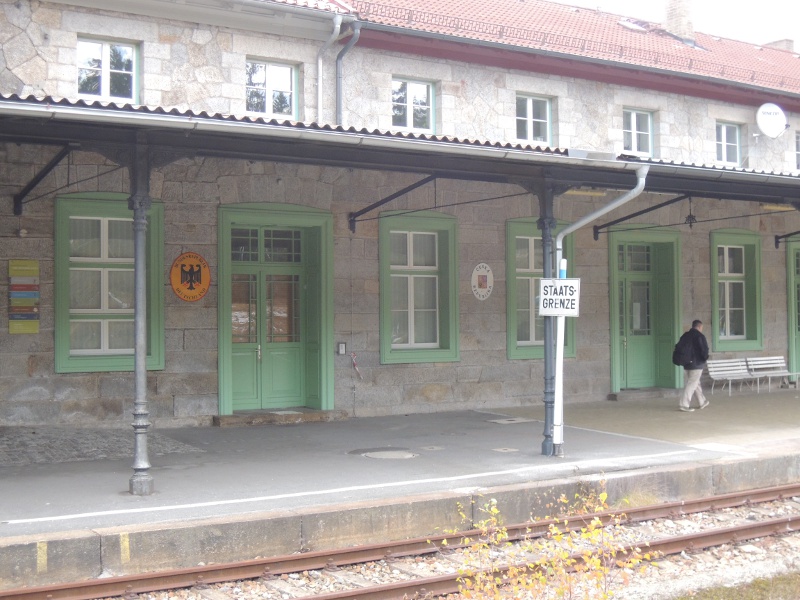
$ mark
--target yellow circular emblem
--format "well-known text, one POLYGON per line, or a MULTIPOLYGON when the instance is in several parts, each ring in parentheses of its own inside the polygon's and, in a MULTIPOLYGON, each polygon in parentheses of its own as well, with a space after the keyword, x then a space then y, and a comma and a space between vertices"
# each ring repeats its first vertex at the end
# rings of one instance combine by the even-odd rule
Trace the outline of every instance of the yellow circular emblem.
POLYGON ((199 254, 192 252, 182 253, 173 263, 170 272, 170 280, 171 286, 176 295, 186 302, 193 302, 199 300, 208 292, 211 282, 210 269, 205 259, 199 254))

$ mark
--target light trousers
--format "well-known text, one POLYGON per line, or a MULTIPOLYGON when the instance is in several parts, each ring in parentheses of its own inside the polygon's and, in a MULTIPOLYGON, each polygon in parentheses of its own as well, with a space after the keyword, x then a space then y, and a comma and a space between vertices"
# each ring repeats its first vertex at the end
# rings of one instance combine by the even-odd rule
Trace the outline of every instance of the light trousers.
POLYGON ((693 369, 691 370, 685 370, 686 379, 684 389, 680 399, 680 408, 690 408, 692 397, 696 395, 699 407, 707 402, 700 384, 700 381, 703 371, 702 369, 693 369))

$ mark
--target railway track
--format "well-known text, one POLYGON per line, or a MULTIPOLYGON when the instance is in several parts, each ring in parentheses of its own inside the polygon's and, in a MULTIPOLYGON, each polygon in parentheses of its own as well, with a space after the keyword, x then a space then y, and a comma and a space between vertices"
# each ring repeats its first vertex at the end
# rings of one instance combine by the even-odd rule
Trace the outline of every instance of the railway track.
MULTIPOLYGON (((214 584, 253 580, 275 591, 275 598, 302 598, 302 585, 291 588, 293 581, 315 574, 318 579, 327 578, 348 589, 326 593, 315 592, 305 596, 320 600, 365 599, 429 598, 457 592, 463 576, 452 556, 460 549, 467 548, 486 535, 485 531, 473 530, 454 534, 329 551, 311 552, 226 564, 200 566, 196 568, 92 580, 66 584, 0 591, 0 597, 24 600, 74 600, 118 597, 133 598, 138 594, 182 588, 207 589, 214 584), (381 576, 391 580, 376 586, 345 570, 347 566, 358 564, 385 571, 381 576), (445 562, 445 572, 431 575, 429 568, 418 569, 436 561, 445 562), (407 560, 405 567, 398 563, 407 560)), ((800 531, 800 503, 796 514, 743 522, 730 526, 631 543, 630 547, 646 544, 648 553, 667 555, 758 538, 800 531)), ((662 519, 674 519, 687 515, 786 500, 800 495, 800 484, 796 484, 704 498, 632 508, 624 512, 624 524, 629 525, 662 519)), ((564 520, 540 520, 505 527, 509 541, 528 540, 545 536, 552 526, 564 520)), ((620 520, 618 510, 569 517, 571 527, 582 527, 596 518, 605 525, 620 520)), ((499 570, 501 577, 505 569, 522 566, 510 562, 499 570)), ((258 597, 269 598, 265 591, 258 597)))

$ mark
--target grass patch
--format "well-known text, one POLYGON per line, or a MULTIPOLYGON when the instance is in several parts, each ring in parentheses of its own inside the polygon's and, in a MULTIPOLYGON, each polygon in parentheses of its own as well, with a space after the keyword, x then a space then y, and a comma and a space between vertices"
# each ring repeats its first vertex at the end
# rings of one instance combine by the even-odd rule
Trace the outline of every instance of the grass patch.
POLYGON ((726 587, 711 588, 688 595, 682 595, 674 600, 730 600, 734 598, 738 600, 800 600, 800 573, 794 573, 769 579, 759 579, 736 588, 726 587))

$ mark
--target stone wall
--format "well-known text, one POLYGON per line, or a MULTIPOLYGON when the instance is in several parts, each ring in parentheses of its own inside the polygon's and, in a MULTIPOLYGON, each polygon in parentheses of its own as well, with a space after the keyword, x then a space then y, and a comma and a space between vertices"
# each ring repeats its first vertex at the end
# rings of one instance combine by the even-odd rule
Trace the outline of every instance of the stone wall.
MULTIPOLYGON (((248 202, 275 202, 297 204, 329 211, 334 215, 334 339, 356 354, 362 380, 353 369, 349 355, 335 357, 335 408, 356 416, 397 414, 541 404, 544 388, 542 360, 509 360, 506 355, 505 220, 538 215, 538 201, 517 186, 445 180, 419 188, 395 201, 385 209, 428 208, 436 204, 462 204, 440 210, 457 217, 459 238, 460 362, 381 366, 379 347, 378 221, 359 221, 355 234, 348 229, 347 214, 416 181, 420 175, 241 160, 183 159, 152 171, 151 194, 165 205, 165 274, 179 253, 196 250, 210 262, 213 284, 208 295, 196 303, 183 302, 165 285, 166 369, 148 373, 148 394, 152 416, 157 424, 206 424, 218 410, 217 347, 217 212, 220 205, 248 202), (469 284, 472 270, 479 261, 490 264, 495 278, 492 296, 481 302, 472 295, 469 284), (519 196, 491 200, 511 193, 519 196)), ((37 335, 8 335, 6 304, 0 306, 0 424, 53 423, 128 425, 132 416, 133 380, 131 373, 55 374, 53 362, 53 212, 55 194, 79 191, 128 191, 127 172, 94 153, 76 152, 40 184, 21 216, 0 219, 0 273, 6 274, 9 258, 36 258, 42 269, 41 332, 37 335)), ((695 199, 691 209, 699 222, 692 228, 681 224, 688 211, 688 200, 631 220, 633 224, 662 224, 681 229, 682 314, 686 328, 693 318, 709 319, 711 308, 709 234, 713 229, 734 227, 762 233, 762 276, 764 289, 782 293, 763 293, 765 354, 785 354, 787 343, 785 247, 775 250, 771 232, 800 229, 800 218, 794 214, 765 215, 758 204, 695 199)), ((574 275, 582 280, 581 316, 576 320, 576 357, 565 360, 565 400, 569 403, 604 400, 610 389, 609 281, 607 234, 594 241, 590 226, 576 232, 574 275)), ((1 179, 0 211, 12 215, 11 190, 20 189, 49 159, 53 149, 0 144, 1 179)), ((556 200, 556 218, 572 222, 616 198, 616 192, 595 196, 562 196, 556 200)), ((603 218, 609 220, 664 201, 666 197, 645 195, 603 218)), ((7 295, 7 278, 0 279, 0 294, 7 295)))
MULTIPOLYGON (((355 46, 343 61, 343 125, 347 127, 392 130, 391 78, 404 77, 433 82, 436 92, 436 134, 473 139, 516 143, 515 102, 517 92, 551 98, 553 111, 553 146, 622 154, 623 150, 622 112, 625 107, 653 112, 655 157, 670 161, 712 164, 716 158, 715 123, 720 120, 741 125, 742 167, 772 171, 798 171, 794 135, 783 135, 774 140, 757 134, 754 106, 741 106, 672 94, 549 75, 496 69, 457 61, 379 51, 355 46)), ((248 58, 285 61, 299 66, 299 120, 317 120, 317 55, 321 42, 266 33, 88 9, 59 4, 34 1, 0 0, 0 92, 77 99, 76 45, 79 35, 98 35, 139 43, 142 68, 140 104, 236 115, 245 115, 245 63, 248 58)), ((323 60, 324 85, 322 115, 326 123, 335 121, 335 58, 339 46, 330 49, 323 60)), ((788 115, 793 130, 800 128, 800 115, 788 115)))

